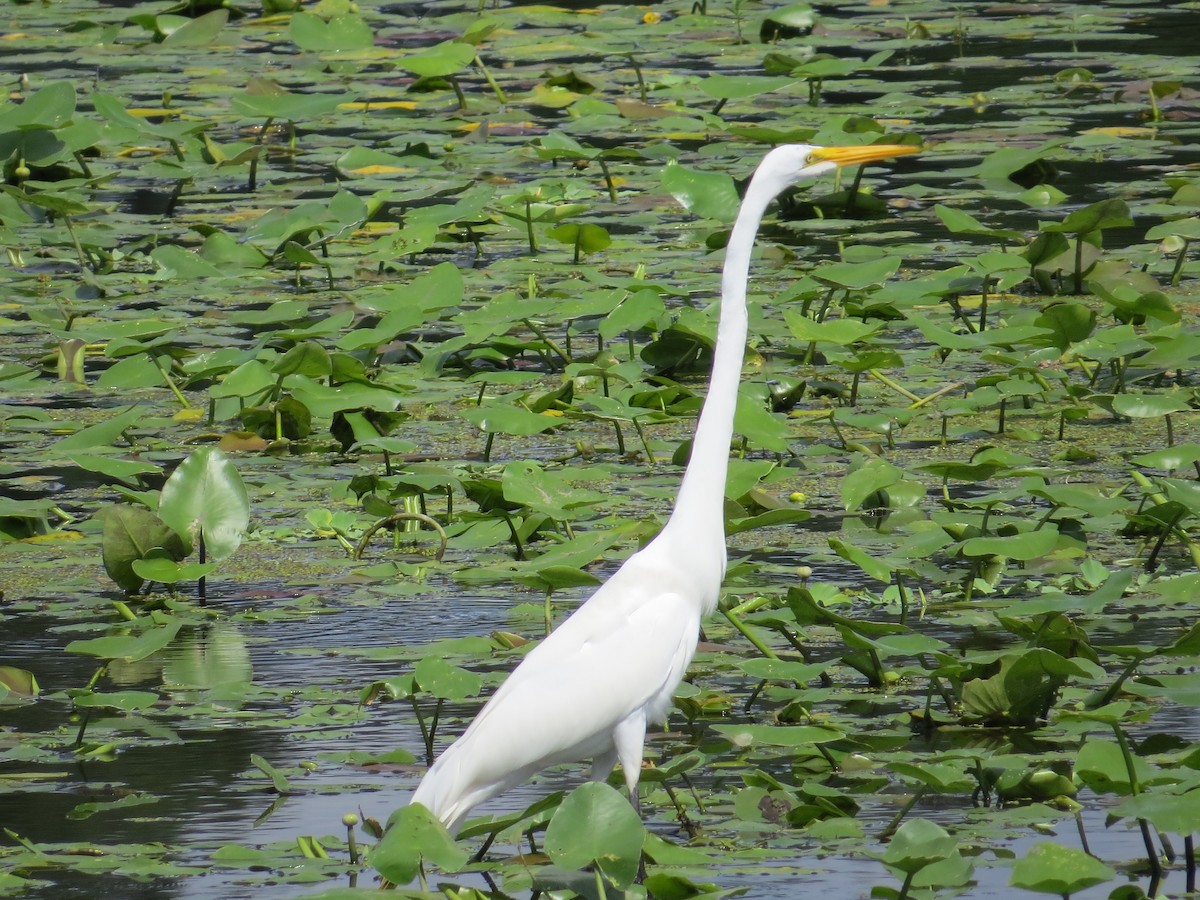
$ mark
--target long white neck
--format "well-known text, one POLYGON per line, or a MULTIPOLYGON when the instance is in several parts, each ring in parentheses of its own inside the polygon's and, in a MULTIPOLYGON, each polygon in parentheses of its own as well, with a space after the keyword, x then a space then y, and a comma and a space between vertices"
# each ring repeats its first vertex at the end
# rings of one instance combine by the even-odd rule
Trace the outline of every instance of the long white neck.
POLYGON ((698 420, 690 457, 674 509, 663 531, 671 531, 673 523, 695 535, 700 528, 714 529, 724 547, 724 496, 733 426, 747 335, 747 283, 753 247, 762 217, 777 192, 772 186, 751 179, 727 245, 721 284, 721 308, 708 393, 698 420))

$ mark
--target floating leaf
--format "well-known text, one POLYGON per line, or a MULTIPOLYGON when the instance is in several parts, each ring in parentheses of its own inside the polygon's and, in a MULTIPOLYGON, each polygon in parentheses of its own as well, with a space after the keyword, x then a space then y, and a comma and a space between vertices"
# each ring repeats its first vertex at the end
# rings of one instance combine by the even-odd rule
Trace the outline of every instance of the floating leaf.
POLYGON ((1018 859, 1013 867, 1010 883, 1014 886, 1028 890, 1064 897, 1089 887, 1106 882, 1114 878, 1116 874, 1114 870, 1096 858, 1081 850, 1049 842, 1040 842, 1032 847, 1024 856, 1018 859))
POLYGON ((713 725, 713 729, 724 736, 737 746, 745 747, 755 744, 782 747, 794 747, 811 743, 826 743, 841 739, 844 735, 836 729, 822 726, 781 726, 759 725, 713 725))
POLYGON ((964 541, 961 549, 964 554, 972 557, 991 555, 1023 561, 1035 559, 1047 555, 1057 546, 1059 538, 1058 530, 1051 525, 1034 531, 1028 531, 1001 537, 977 537, 964 541))
POLYGON ((53 451, 60 455, 112 446, 121 436, 145 419, 146 415, 144 410, 135 407, 111 417, 102 422, 88 426, 56 442, 53 446, 53 451))
POLYGON ((336 15, 326 21, 319 16, 309 12, 300 11, 292 14, 289 32, 292 41, 303 50, 328 53, 370 49, 374 44, 374 36, 368 24, 357 14, 336 15))
POLYGON ((469 44, 453 41, 446 41, 426 50, 400 57, 396 61, 399 66, 423 78, 445 77, 454 74, 470 64, 475 57, 475 48, 469 44))
POLYGON ((66 647, 67 652, 89 655, 104 659, 119 659, 129 662, 134 662, 147 658, 163 649, 173 641, 182 626, 182 622, 173 619, 164 624, 147 628, 139 634, 129 634, 111 635, 98 638, 73 641, 66 647))
POLYGON ((561 420, 512 406, 489 405, 465 410, 462 415, 487 434, 496 433, 523 436, 537 434, 553 428, 561 424, 561 420))
POLYGON ((147 691, 128 690, 124 691, 104 693, 90 693, 73 698, 74 705, 78 708, 93 709, 109 709, 121 712, 129 712, 145 710, 153 706, 159 699, 158 694, 147 691))

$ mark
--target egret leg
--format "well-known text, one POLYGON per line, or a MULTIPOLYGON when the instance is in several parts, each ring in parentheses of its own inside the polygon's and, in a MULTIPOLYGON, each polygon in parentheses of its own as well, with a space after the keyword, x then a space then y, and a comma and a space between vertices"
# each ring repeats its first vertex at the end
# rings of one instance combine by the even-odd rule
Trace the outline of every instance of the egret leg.
POLYGON ((640 815, 640 806, 638 788, 646 727, 645 710, 639 710, 618 724, 613 732, 615 753, 621 764, 631 803, 640 815))
POLYGON ((596 782, 605 781, 613 770, 618 759, 618 753, 615 746, 593 757, 591 780, 596 782))

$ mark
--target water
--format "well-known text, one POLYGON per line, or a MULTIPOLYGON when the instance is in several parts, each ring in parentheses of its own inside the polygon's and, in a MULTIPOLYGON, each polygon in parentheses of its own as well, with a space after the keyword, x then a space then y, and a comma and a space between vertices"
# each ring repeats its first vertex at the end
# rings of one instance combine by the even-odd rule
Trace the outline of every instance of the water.
MULTIPOLYGON (((44 577, 33 588, 5 583, 7 606, 0 606, 1 662, 37 671, 44 693, 37 705, 0 709, 0 750, 22 749, 22 736, 41 735, 31 746, 56 748, 31 760, 7 755, 0 777, 32 773, 37 779, 0 781, 0 824, 37 843, 166 843, 173 861, 204 873, 142 881, 124 875, 42 870, 24 897, 253 899, 296 897, 328 887, 281 882, 286 872, 254 877, 243 867, 210 868, 212 852, 226 843, 260 847, 306 835, 342 837, 341 815, 357 811, 381 821, 406 802, 423 768, 421 731, 406 702, 356 706, 363 686, 407 672, 408 659, 371 657, 370 652, 510 629, 536 634, 536 616, 510 613, 515 591, 504 587, 489 595, 448 583, 411 597, 389 599, 341 579, 345 569, 318 551, 265 548, 261 573, 216 583, 214 601, 232 621, 190 629, 185 647, 110 673, 115 689, 162 690, 168 668, 193 651, 214 653, 213 671, 247 665, 254 688, 244 704, 191 717, 162 710, 105 726, 100 715, 89 724, 88 740, 112 738, 120 747, 111 761, 78 759, 71 748, 80 723, 69 718, 65 691, 85 685, 96 670, 95 660, 62 651, 70 641, 103 633, 113 619, 107 614, 44 613, 72 596, 113 597, 94 563, 86 570, 64 549, 61 563, 43 550, 44 577), (349 749, 378 755, 396 747, 410 750, 419 762, 373 770, 341 761, 349 749), (130 792, 154 796, 155 803, 72 818, 80 803, 113 801, 130 792), (250 756, 286 770, 297 793, 278 800, 250 756), (312 614, 297 614, 293 600, 300 593, 315 599, 312 614), (292 570, 319 563, 321 578, 292 570), (309 775, 295 768, 314 763, 309 775)), ((902 90, 913 76, 935 78, 947 94, 991 93, 985 112, 963 105, 941 109, 923 126, 932 140, 971 129, 986 115, 998 140, 1037 144, 1045 135, 1022 133, 1027 107, 1006 97, 1006 89, 1050 78, 1067 65, 1087 65, 1105 83, 1105 93, 1075 105, 1064 135, 1102 126, 1143 124, 1140 108, 1112 103, 1117 83, 1166 75, 1171 59, 1192 57, 1197 30, 1195 10, 1146 7, 1128 27, 1144 41, 1075 40, 1068 31, 1015 38, 969 35, 965 61, 951 45, 909 47, 910 69, 890 73, 885 89, 902 90), (1159 70, 1130 60, 1130 50, 1151 48, 1164 65, 1159 70)), ((872 884, 890 883, 878 862, 860 853, 792 860, 812 874, 770 861, 749 879, 730 864, 705 875, 730 888, 749 885, 754 898, 787 898, 818 890, 832 896, 866 896, 872 884)), ((1100 162, 1083 154, 1060 167, 1057 184, 1080 203, 1110 195, 1136 166, 1142 186, 1198 160, 1195 146, 1172 145, 1149 162, 1115 155, 1100 162)), ((1068 818, 1055 824, 1054 833, 997 841, 979 855, 971 898, 1009 898, 1007 860, 997 859, 996 845, 1019 856, 1040 839, 1081 846, 1068 818)), ((1107 827, 1105 816, 1115 799, 1082 791, 1083 819, 1091 850, 1105 860, 1132 860, 1142 855, 1141 838, 1124 824, 1107 827)), ((547 791, 571 789, 585 774, 584 766, 552 771, 483 807, 480 814, 518 811, 547 791)), ((912 813, 952 826, 990 815, 959 795, 927 797, 912 813)), ((99 484, 68 468, 43 471, 54 482, 23 482, 5 495, 66 497, 99 484)), ((894 791, 858 796, 864 833, 873 837, 893 818, 905 798, 894 791)), ((1193 708, 1167 707, 1155 713, 1152 730, 1200 741, 1200 717, 1193 708)), ((952 165, 932 175, 922 159, 898 162, 893 184, 952 184, 961 179, 952 165)), ((1032 228, 1042 214, 1014 202, 996 204, 987 215, 1007 227, 1032 228)), ((60 53, 26 61, 31 74, 91 76, 60 53)), ((814 579, 855 587, 852 566, 814 565, 814 579)), ((681 836, 665 805, 648 810, 650 828, 672 839, 681 836)), ((788 568, 807 561, 803 554, 764 553, 750 546, 754 560, 788 568)), ((959 4, 978 32, 999 21, 984 5, 959 4)), ((1090 5, 1044 6, 1061 26, 1094 10, 1090 5)), ((745 694, 745 678, 705 676, 704 686, 745 694)), ((876 716, 892 716, 912 699, 900 694, 869 706, 876 716)), ((79 406, 79 395, 43 397, 39 408, 55 412, 79 406)), ((1145 222, 1105 233, 1117 246, 1140 239, 1145 222)), ((838 530, 844 522, 834 515, 804 524, 807 532, 838 530)), ((463 708, 454 707, 441 733, 439 747, 460 727, 463 708)), ((848 30, 863 11, 822 12, 848 30)), ((102 72, 105 87, 140 70, 129 66, 102 72)), ((549 458, 562 454, 562 446, 551 442, 521 453, 549 458)), ((651 757, 678 749, 678 739, 651 740, 651 757)), ((947 640, 965 633, 956 623, 925 630, 947 640)), ((833 101, 876 95, 828 86, 833 101)), ((1167 894, 1182 891, 1182 874, 1174 871, 1163 886, 1167 894)), ((21 440, 4 438, 5 459, 21 454, 21 440)), ((1087 899, 1107 896, 1112 884, 1074 895, 1087 899)), ((1150 622, 1137 632, 1139 642, 1158 639, 1150 622)), ((1104 643, 1134 641, 1128 634, 1099 634, 1104 643)), ((259 462, 260 486, 279 473, 259 462)), ((705 73, 715 60, 694 56, 691 65, 705 73)), ((7 548, 5 563, 31 556, 7 548)), ((213 202, 211 197, 193 196, 192 210, 213 202)), ((88 401, 93 409, 117 401, 100 397, 88 401)), ((757 118, 768 123, 772 117, 769 100, 757 118)), ((326 503, 333 486, 311 492, 326 503)), ((948 22, 931 8, 930 19, 943 28, 948 22)), ((517 598, 536 604, 536 593, 517 598)), ((277 510, 255 510, 264 519, 277 510)))
MULTIPOLYGON (((183 866, 208 867, 210 854, 225 844, 256 846, 293 841, 300 835, 344 837, 340 816, 355 811, 382 821, 407 800, 422 768, 420 764, 376 771, 324 760, 322 755, 354 749, 376 754, 401 746, 421 757, 422 738, 405 703, 368 706, 350 720, 319 724, 242 725, 232 711, 226 722, 195 729, 184 719, 164 723, 176 729, 173 738, 126 743, 112 762, 74 760, 67 744, 53 764, 16 766, 54 777, 0 792, 0 822, 34 842, 90 842, 103 833, 105 842, 165 844, 185 848, 172 859, 183 866), (253 753, 286 770, 308 761, 316 764, 311 774, 290 776, 296 791, 263 817, 277 799, 249 760, 253 753), (110 800, 130 791, 156 796, 158 801, 135 810, 104 811, 85 819, 70 818, 79 803, 110 800)), ((440 598, 396 601, 369 608, 327 609, 304 620, 291 619, 235 629, 244 636, 255 685, 273 697, 301 696, 313 686, 351 704, 361 686, 398 675, 402 663, 341 655, 346 647, 365 654, 388 650, 400 640, 412 644, 511 628, 507 603, 457 598, 452 604, 440 598)), ((93 668, 88 659, 60 651, 76 635, 43 618, 20 616, 4 622, 7 663, 39 668, 47 697, 36 706, 13 709, 4 715, 10 742, 14 731, 38 731, 62 715, 61 689, 86 682, 93 668)), ((215 868, 200 876, 137 885, 117 875, 98 877, 115 896, 134 898, 299 897, 322 887, 245 880, 244 872, 215 868)), ((861 857, 807 860, 818 874, 755 878, 754 897, 785 898, 808 886, 826 884, 832 875, 843 884, 883 883, 877 862, 861 857)), ((1085 789, 1083 822, 1093 852, 1107 860, 1140 856, 1140 835, 1122 826, 1105 827, 1105 808, 1114 798, 1089 796, 1085 789)), ((479 809, 481 814, 518 811, 550 790, 569 790, 587 774, 581 765, 550 772, 479 809)), ((980 815, 965 795, 932 796, 919 803, 912 813, 951 826, 980 815)), ((978 860, 972 897, 1007 897, 1008 864, 986 853, 978 860)), ((885 827, 905 798, 887 791, 875 796, 856 796, 863 806, 857 817, 869 835, 885 827)), ((1174 707, 1155 716, 1154 730, 1200 739, 1200 711, 1174 707)), ((97 896, 97 877, 78 882, 72 875, 53 878, 26 896, 50 898, 97 896)), ((674 840, 682 837, 667 808, 650 808, 649 827, 674 840)), ((1068 819, 1054 825, 1054 841, 1075 847, 1080 838, 1068 819)), ((912 704, 899 695, 889 711, 875 702, 859 714, 891 717, 912 704)), ((675 743, 651 736, 647 757, 655 758, 675 743)), ((1046 835, 1005 843, 1017 855, 1046 835)), ((743 876, 716 874, 716 881, 731 887, 744 883, 743 876)), ((737 692, 745 686, 733 678, 724 687, 737 692)), ((1183 878, 1177 871, 1166 884, 1169 890, 1183 878)), ((297 715, 311 709, 311 704, 296 703, 297 715)), ((65 739, 73 726, 62 725, 65 739)), ((155 678, 141 684, 153 689, 155 678)))

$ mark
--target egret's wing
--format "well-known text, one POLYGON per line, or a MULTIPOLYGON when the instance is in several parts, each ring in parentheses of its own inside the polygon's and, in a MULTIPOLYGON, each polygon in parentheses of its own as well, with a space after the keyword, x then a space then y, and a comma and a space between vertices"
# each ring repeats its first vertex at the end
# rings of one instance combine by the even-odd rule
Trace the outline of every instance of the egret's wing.
MULTIPOLYGON (((543 733, 539 741, 550 748, 546 730, 563 731, 563 739, 556 743, 564 750, 588 734, 609 732, 616 724, 660 694, 669 683, 672 690, 692 656, 700 623, 690 602, 680 594, 661 593, 623 616, 619 623, 601 622, 601 629, 588 630, 586 635, 576 635, 582 628, 556 630, 511 674, 468 730, 487 728, 492 718, 526 722, 543 733)), ((571 625, 586 625, 591 617, 569 620, 571 625)))
POLYGON ((612 732, 618 723, 649 704, 654 715, 661 715, 695 648, 699 623, 697 606, 681 593, 661 589, 661 580, 625 566, 614 575, 596 594, 527 656, 486 705, 461 738, 438 759, 413 797, 446 818, 462 817, 470 807, 521 782, 550 764, 592 756, 612 748, 612 732))
POLYGON ((511 732, 513 728, 532 728, 547 753, 553 747, 564 751, 590 735, 609 733, 616 724, 679 681, 694 649, 699 623, 693 604, 680 594, 666 592, 650 598, 630 610, 620 610, 620 617, 587 615, 583 608, 541 643, 507 679, 467 731, 511 732))

